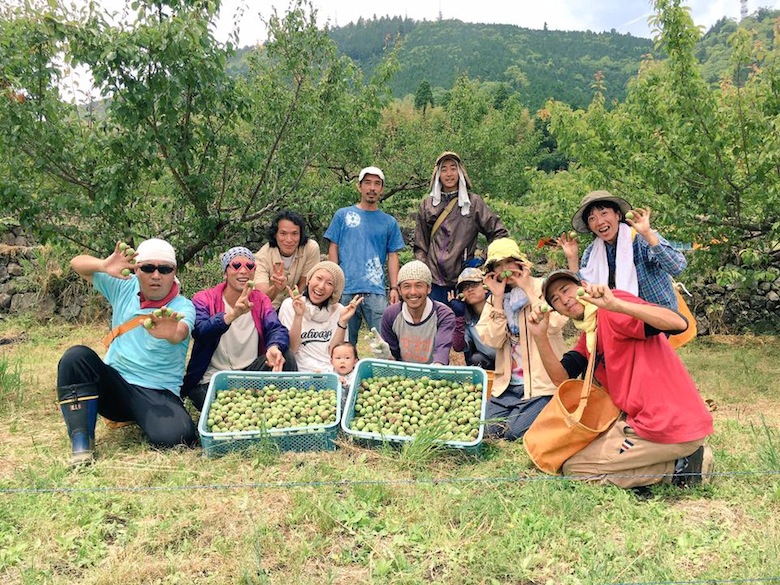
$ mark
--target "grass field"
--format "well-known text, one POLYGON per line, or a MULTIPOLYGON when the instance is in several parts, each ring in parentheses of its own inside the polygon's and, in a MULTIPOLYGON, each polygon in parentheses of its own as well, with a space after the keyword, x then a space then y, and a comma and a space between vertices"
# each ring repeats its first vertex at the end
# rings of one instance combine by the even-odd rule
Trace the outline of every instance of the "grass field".
POLYGON ((715 401, 716 433, 711 439, 718 474, 711 485, 685 491, 661 485, 644 494, 553 478, 535 472, 520 443, 490 443, 478 459, 453 452, 419 453, 363 448, 344 440, 335 452, 275 453, 265 450, 207 460, 199 450, 154 451, 144 444, 137 426, 111 431, 99 422, 97 433, 98 458, 93 466, 72 471, 67 465, 69 449, 65 427, 55 402, 56 364, 66 347, 80 342, 98 349, 105 328, 45 325, 17 319, 0 323, 0 449, 0 577, 3 584, 287 584, 440 583, 445 584, 672 583, 767 582, 780 580, 780 409, 776 386, 780 375, 780 338, 701 338, 681 352, 704 397, 715 401))

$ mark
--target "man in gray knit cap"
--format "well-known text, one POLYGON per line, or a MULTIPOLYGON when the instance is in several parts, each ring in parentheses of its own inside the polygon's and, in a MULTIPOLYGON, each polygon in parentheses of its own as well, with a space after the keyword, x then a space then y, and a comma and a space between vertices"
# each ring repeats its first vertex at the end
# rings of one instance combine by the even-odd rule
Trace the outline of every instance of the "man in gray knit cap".
POLYGON ((426 264, 416 259, 406 264, 399 270, 398 279, 399 293, 403 302, 388 307, 383 313, 381 329, 381 338, 387 343, 377 343, 378 348, 386 345, 384 357, 392 356, 395 360, 416 363, 447 365, 455 326, 455 314, 446 304, 430 299, 432 277, 431 272, 426 264))

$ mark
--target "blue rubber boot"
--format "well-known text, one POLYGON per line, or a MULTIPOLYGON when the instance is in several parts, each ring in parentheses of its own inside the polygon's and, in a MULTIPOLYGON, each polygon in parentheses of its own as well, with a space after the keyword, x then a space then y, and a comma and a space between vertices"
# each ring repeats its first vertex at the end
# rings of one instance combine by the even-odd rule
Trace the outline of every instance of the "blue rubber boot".
POLYGON ((72 386, 58 389, 59 404, 65 421, 72 446, 70 465, 75 466, 89 464, 94 461, 94 441, 98 410, 98 392, 96 386, 88 385, 72 386))

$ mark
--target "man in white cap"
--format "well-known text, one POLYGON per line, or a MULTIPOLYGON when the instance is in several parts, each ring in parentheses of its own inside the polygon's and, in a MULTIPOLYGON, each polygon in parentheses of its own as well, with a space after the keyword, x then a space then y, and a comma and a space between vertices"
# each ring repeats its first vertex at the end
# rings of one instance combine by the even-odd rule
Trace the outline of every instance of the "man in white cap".
POLYGON ((71 259, 72 268, 106 297, 112 308, 112 329, 103 341, 108 350, 103 361, 93 349, 82 345, 71 347, 65 352, 58 365, 58 399, 72 445, 71 465, 90 463, 94 458, 94 436, 98 412, 109 421, 138 423, 154 447, 170 447, 180 444, 192 445, 198 441, 197 430, 179 395, 183 376, 190 333, 194 325, 195 312, 192 303, 180 294, 176 273, 177 263, 174 248, 164 240, 150 239, 142 242, 135 251, 118 242, 112 254, 103 260, 86 254, 71 259))
POLYGON ((395 360, 414 363, 448 365, 455 326, 455 314, 446 304, 431 300, 428 296, 431 290, 431 271, 422 261, 414 260, 402 266, 398 274, 401 303, 391 305, 385 311, 382 318, 381 339, 375 342, 375 350, 379 348, 378 356, 388 358, 392 356, 395 360))
POLYGON ((384 186, 385 177, 381 169, 371 166, 361 169, 358 178, 358 190, 361 197, 360 202, 355 205, 337 210, 324 236, 330 241, 327 259, 340 265, 345 275, 346 282, 340 303, 345 306, 357 295, 362 295, 363 301, 348 324, 348 340, 356 346, 362 317, 370 329, 380 327, 383 312, 388 305, 385 284, 385 265, 390 285, 389 299, 394 304, 398 302, 397 278, 399 267, 398 253, 405 245, 397 220, 378 208, 384 186))

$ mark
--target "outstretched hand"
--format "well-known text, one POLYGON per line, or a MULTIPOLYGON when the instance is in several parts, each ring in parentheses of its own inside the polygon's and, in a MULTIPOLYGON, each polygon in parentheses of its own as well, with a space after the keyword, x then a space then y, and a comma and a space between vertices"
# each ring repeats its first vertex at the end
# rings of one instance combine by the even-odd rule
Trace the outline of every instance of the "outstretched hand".
POLYGON ((549 328, 549 314, 551 311, 550 307, 545 302, 541 302, 535 304, 529 315, 527 327, 533 337, 539 337, 546 336, 549 328))
POLYGON ((584 283, 582 287, 584 292, 581 298, 586 301, 600 308, 611 310, 616 310, 620 304, 620 300, 613 295, 612 291, 607 285, 599 284, 592 284, 584 283))
POLYGON ((282 262, 275 262, 274 264, 272 273, 270 275, 270 281, 271 285, 275 287, 276 290, 284 290, 287 286, 288 278, 284 272, 284 267, 282 262))
POLYGON ((392 356, 389 345, 381 336, 375 327, 370 330, 369 339, 369 345, 377 358, 382 359, 390 359, 392 356))
POLYGON ((579 241, 575 231, 575 235, 572 236, 572 233, 563 233, 560 237, 556 238, 556 242, 563 252, 567 260, 567 264, 571 265, 571 260, 573 260, 576 265, 579 261, 579 241))
POLYGON ((650 223, 651 212, 649 208, 635 208, 629 212, 633 215, 625 218, 626 222, 632 227, 641 235, 646 239, 652 230, 650 223))
POLYGON ((229 324, 236 320, 239 317, 247 313, 251 310, 253 303, 249 300, 249 296, 253 289, 254 283, 249 280, 245 285, 240 295, 230 311, 227 312, 225 316, 225 323, 229 324))
POLYGON ((188 336, 189 328, 187 324, 182 322, 184 315, 163 307, 149 314, 143 325, 150 335, 156 338, 165 340, 172 344, 178 343, 188 336))
POLYGON ((356 311, 358 306, 363 302, 364 298, 359 295, 355 295, 351 300, 342 310, 339 317, 339 322, 346 324, 354 315, 356 311))
POLYGON ((103 262, 103 272, 117 278, 124 279, 128 279, 135 269, 135 258, 137 254, 134 249, 128 247, 122 241, 117 241, 113 252, 103 262))

